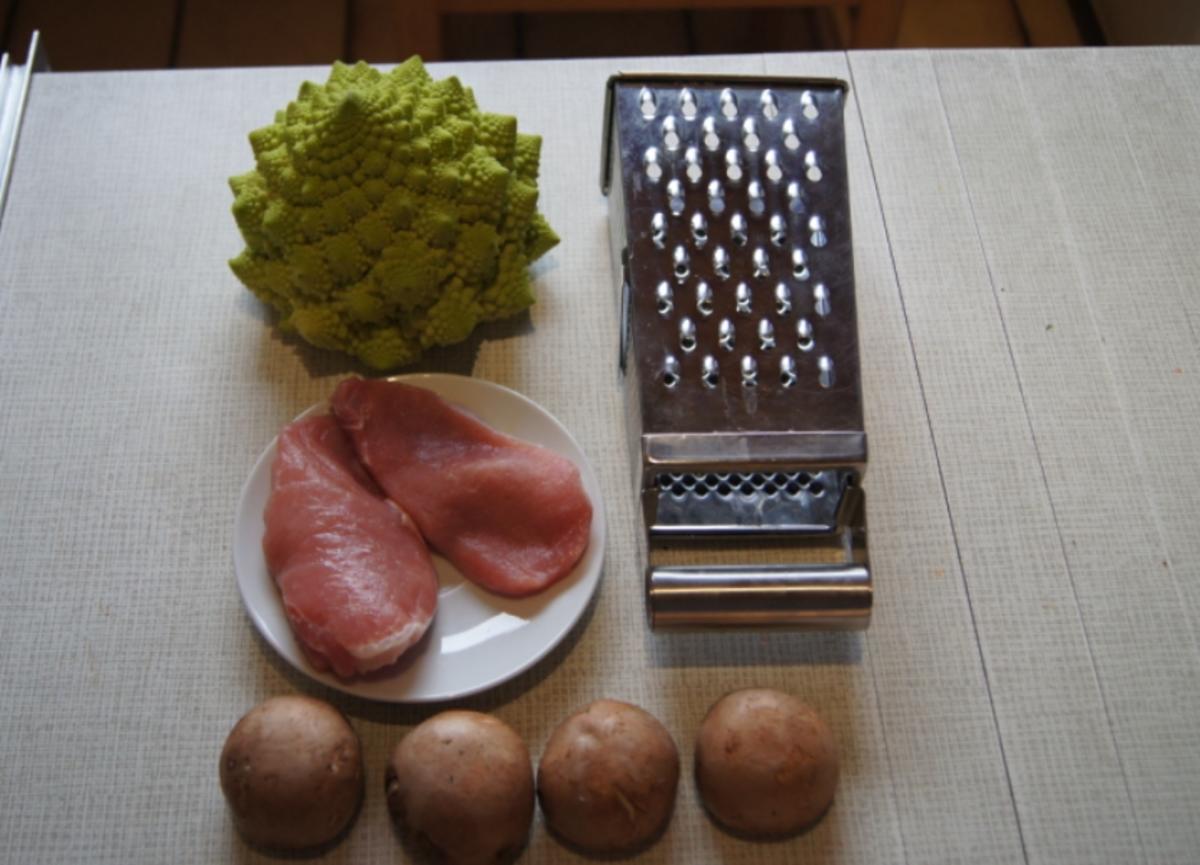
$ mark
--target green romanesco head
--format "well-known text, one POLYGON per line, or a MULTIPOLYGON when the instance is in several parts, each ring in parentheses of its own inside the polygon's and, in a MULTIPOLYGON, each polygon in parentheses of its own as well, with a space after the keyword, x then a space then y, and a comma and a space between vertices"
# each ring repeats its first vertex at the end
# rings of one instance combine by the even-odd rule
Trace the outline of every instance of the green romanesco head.
POLYGON ((471 91, 454 78, 434 82, 416 56, 385 74, 365 64, 335 64, 326 85, 304 82, 295 101, 277 114, 274 123, 249 134, 257 168, 229 180, 235 197, 232 211, 247 247, 229 263, 235 274, 258 298, 278 311, 280 327, 319 347, 345 351, 374 369, 385 370, 415 362, 427 348, 464 341, 479 323, 515 315, 535 302, 527 267, 559 241, 536 207, 540 137, 518 133, 515 118, 480 112, 471 91))

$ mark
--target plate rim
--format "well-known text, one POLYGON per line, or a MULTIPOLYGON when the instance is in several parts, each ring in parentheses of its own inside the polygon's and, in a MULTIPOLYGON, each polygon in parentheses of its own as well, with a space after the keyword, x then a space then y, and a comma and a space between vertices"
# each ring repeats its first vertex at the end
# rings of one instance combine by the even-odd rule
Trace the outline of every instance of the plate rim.
MULTIPOLYGON (((584 489, 593 507, 589 545, 575 568, 581 567, 594 555, 594 562, 582 576, 582 581, 588 584, 576 608, 568 611, 561 624, 528 657, 501 673, 465 688, 443 689, 428 693, 381 694, 356 685, 361 680, 343 681, 331 673, 323 673, 312 668, 297 645, 299 657, 294 657, 275 638, 262 610, 248 596, 247 580, 255 579, 254 574, 243 580, 240 554, 244 520, 248 518, 261 520, 261 516, 246 513, 247 501, 261 472, 268 470, 278 442, 278 431, 257 456, 241 486, 234 515, 231 557, 242 606, 262 639, 285 662, 299 673, 321 685, 361 699, 393 704, 416 704, 446 702, 479 694, 513 679, 535 666, 554 650, 577 626, 595 599, 603 573, 607 540, 607 525, 604 502, 598 477, 582 446, 570 431, 555 415, 528 396, 506 385, 479 377, 452 373, 421 372, 387 376, 381 380, 409 383, 420 386, 442 382, 496 392, 521 404, 526 411, 534 412, 558 430, 579 457, 563 454, 579 469, 584 489)), ((293 418, 290 423, 328 408, 329 399, 311 404, 293 418)), ((457 408, 473 413, 472 407, 448 398, 436 387, 426 387, 457 408)), ((268 578, 278 598, 278 590, 268 572, 268 578)), ((256 548, 261 552, 260 532, 256 548)), ((540 441, 532 441, 540 446, 548 447, 540 441)), ((284 613, 284 623, 291 629, 284 613)), ((344 379, 337 379, 334 388, 344 379)))

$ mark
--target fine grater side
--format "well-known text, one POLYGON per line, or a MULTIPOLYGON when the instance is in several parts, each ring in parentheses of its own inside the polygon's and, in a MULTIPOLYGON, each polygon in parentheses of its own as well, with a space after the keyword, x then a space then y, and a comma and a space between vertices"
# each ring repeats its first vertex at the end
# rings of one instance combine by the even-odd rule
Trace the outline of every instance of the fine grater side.
POLYGON ((846 84, 837 80, 717 76, 621 74, 608 80, 601 180, 609 205, 614 272, 620 275, 620 365, 625 381, 627 420, 642 514, 648 612, 654 626, 785 625, 822 630, 866 628, 873 602, 861 481, 868 457, 862 416, 843 117, 846 84))

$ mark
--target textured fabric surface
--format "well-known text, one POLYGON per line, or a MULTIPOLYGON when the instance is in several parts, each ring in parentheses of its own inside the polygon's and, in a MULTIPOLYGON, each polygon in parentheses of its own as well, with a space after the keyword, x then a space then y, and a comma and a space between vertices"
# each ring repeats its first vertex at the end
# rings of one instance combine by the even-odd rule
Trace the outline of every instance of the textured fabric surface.
MULTIPOLYGON (((643 862, 1189 862, 1199 848, 1200 758, 1194 739, 1200 699, 1200 547, 1194 527, 1200 472, 1192 431, 1200 414, 1198 304, 1200 50, 1169 49, 1103 52, 910 53, 441 65, 475 89, 481 104, 544 136, 541 207, 564 241, 534 267, 539 302, 526 318, 481 330, 465 345, 431 355, 419 369, 466 373, 513 387, 547 408, 575 435, 599 474, 610 535, 597 599, 565 642, 529 672, 459 705, 494 712, 522 734, 536 759, 559 720, 599 696, 635 701, 664 721, 686 765, 671 826, 643 862), (846 118, 865 409, 872 454, 866 484, 877 610, 866 634, 652 633, 645 625, 635 510, 616 357, 616 290, 610 263, 607 205, 597 186, 604 80, 616 70, 836 75, 852 83, 846 118), (838 801, 817 828, 786 843, 756 844, 724 835, 704 815, 688 770, 697 724, 723 692, 747 685, 781 687, 815 704, 832 723, 843 757, 838 801)), ((368 795, 355 827, 323 862, 404 862, 381 795, 384 760, 398 738, 441 707, 379 705, 325 690, 294 671, 258 636, 242 607, 231 565, 233 511, 250 467, 277 430, 356 367, 283 337, 225 264, 241 248, 225 179, 252 166, 247 137, 322 69, 264 69, 36 77, 0 237, 0 861, 19 863, 270 862, 236 838, 217 784, 217 755, 233 722, 264 697, 300 691, 329 699, 346 712, 363 741, 368 795)), ((579 860, 550 836, 538 815, 523 862, 579 860)))

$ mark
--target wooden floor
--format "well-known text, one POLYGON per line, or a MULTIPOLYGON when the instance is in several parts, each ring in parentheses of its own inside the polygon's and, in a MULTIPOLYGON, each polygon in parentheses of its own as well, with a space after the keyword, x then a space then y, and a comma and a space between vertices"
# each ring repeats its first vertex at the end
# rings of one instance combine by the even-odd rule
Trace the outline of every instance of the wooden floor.
MULTIPOLYGON (((401 60, 380 37, 379 21, 392 0, 109 0, 0 0, 0 43, 19 61, 34 29, 40 30, 53 69, 90 70, 310 64, 325 64, 337 59, 385 62, 401 60)), ((835 50, 846 47, 846 26, 831 13, 812 9, 743 9, 628 13, 572 13, 444 16, 442 28, 443 60, 736 53, 835 50)), ((1002 47, 1080 43, 1079 33, 1066 11, 1066 0, 907 0, 899 32, 897 47, 1002 47)))

